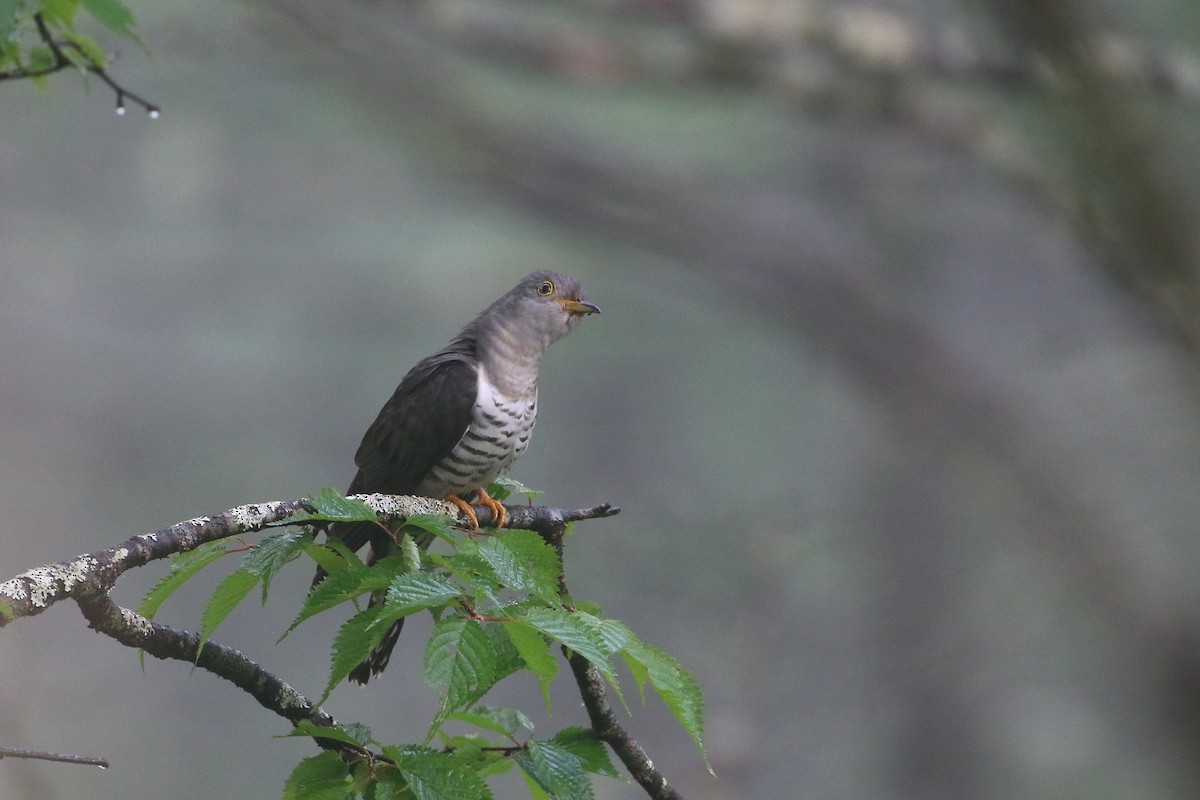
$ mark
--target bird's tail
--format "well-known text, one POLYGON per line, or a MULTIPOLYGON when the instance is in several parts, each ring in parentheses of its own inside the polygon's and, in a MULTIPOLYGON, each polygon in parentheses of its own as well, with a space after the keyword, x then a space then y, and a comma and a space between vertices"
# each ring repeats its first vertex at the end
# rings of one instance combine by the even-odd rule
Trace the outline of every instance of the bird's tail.
MULTIPOLYGON (((382 534, 382 529, 374 523, 333 524, 327 535, 344 541, 353 551, 370 542, 371 550, 366 560, 369 566, 393 550, 391 537, 382 534)), ((365 685, 371 677, 380 674, 387 665, 403 626, 404 618, 399 618, 391 627, 365 660, 350 672, 348 678, 353 683, 365 685)), ((414 538, 416 545, 423 550, 427 548, 435 537, 427 532, 420 532, 414 538)), ((384 601, 385 593, 377 592, 371 595, 368 607, 374 607, 384 601)), ((315 587, 325 578, 327 573, 318 567, 311 586, 315 587)))
MULTIPOLYGON (((348 678, 352 683, 363 685, 367 684, 370 678, 379 674, 385 669, 390 659, 391 653, 397 642, 404 623, 404 618, 402 617, 393 623, 382 640, 371 652, 367 658, 350 672, 348 678)), ((373 595, 369 605, 374 606, 377 602, 377 595, 373 595)), ((383 597, 379 596, 379 602, 383 597)))

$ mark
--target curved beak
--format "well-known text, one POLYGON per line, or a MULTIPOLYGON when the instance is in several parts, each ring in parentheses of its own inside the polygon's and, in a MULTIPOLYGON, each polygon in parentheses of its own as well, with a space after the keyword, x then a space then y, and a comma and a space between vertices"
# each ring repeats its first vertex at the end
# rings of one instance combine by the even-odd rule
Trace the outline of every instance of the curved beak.
POLYGON ((601 310, 598 306, 592 303, 584 301, 565 298, 561 298, 557 300, 569 313, 582 315, 593 314, 600 314, 601 310))

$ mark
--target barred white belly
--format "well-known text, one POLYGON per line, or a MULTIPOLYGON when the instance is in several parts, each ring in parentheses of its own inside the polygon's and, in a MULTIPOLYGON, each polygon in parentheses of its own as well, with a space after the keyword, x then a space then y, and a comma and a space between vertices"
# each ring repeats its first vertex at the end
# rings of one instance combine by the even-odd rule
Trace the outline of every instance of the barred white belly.
POLYGON ((441 497, 450 492, 464 494, 479 487, 485 487, 499 476, 507 473, 515 459, 526 449, 536 420, 536 389, 528 397, 515 399, 504 396, 488 381, 485 370, 479 369, 479 386, 473 416, 468 429, 449 455, 438 462, 417 489, 417 493, 427 496, 441 497))

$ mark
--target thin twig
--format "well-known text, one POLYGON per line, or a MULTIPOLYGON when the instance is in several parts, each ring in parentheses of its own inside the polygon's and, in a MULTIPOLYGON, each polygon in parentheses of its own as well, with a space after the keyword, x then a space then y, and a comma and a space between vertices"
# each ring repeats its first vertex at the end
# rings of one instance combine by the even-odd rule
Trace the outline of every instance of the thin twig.
POLYGON ((16 758, 31 759, 96 766, 106 770, 110 766, 106 759, 90 756, 39 751, 2 747, 0 747, 0 759, 7 758, 16 758))

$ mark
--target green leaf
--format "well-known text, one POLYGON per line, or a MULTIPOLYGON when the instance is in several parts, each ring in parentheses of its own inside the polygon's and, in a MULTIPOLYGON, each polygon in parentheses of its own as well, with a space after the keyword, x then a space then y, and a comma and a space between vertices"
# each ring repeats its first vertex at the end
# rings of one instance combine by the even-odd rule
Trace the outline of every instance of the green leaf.
POLYGON ((527 776, 553 800, 592 800, 594 796, 590 781, 587 776, 583 760, 569 749, 553 741, 530 740, 526 749, 516 755, 517 762, 527 776))
MULTIPOLYGON (((412 527, 425 532, 449 542, 453 543, 456 537, 453 519, 447 515, 429 514, 419 514, 406 518, 404 527, 412 527)), ((414 537, 420 546, 427 546, 428 541, 419 535, 414 537)))
POLYGON ((312 539, 312 533, 305 531, 288 531, 272 535, 265 538, 252 548, 243 560, 241 567, 259 577, 262 582, 262 604, 266 603, 270 582, 279 570, 294 556, 303 550, 312 539))
POLYGON ((540 632, 528 623, 517 620, 508 620, 500 623, 526 665, 537 679, 549 714, 551 709, 551 702, 549 688, 557 672, 558 660, 551 651, 549 640, 540 632))
POLYGON ((702 691, 692 675, 665 651, 644 643, 635 638, 621 651, 639 683, 648 680, 681 725, 692 738, 702 755, 706 752, 702 741, 704 705, 702 691))
POLYGON ((327 751, 318 755, 303 759, 286 779, 283 800, 352 800, 355 794, 346 765, 336 753, 327 751))
POLYGON ((618 692, 616 678, 609 658, 614 651, 594 623, 596 618, 583 613, 574 613, 561 609, 541 607, 533 607, 522 612, 518 618, 582 656, 592 663, 618 692))
POLYGON ((491 800, 492 796, 480 774, 451 753, 441 752, 426 748, 409 747, 405 748, 385 747, 382 754, 394 760, 409 789, 418 800, 491 800))
POLYGON ((532 500, 544 492, 532 489, 520 482, 507 476, 500 476, 488 486, 488 494, 494 499, 502 501, 514 495, 526 495, 532 500))
POLYGON ((404 532, 401 538, 399 546, 399 553, 402 559, 403 572, 416 572, 420 570, 422 565, 422 553, 423 549, 416 541, 410 533, 404 532))
POLYGON ((330 675, 319 704, 324 702, 336 686, 359 664, 363 662, 386 633, 388 627, 375 625, 385 610, 382 605, 376 605, 359 612, 344 623, 336 634, 332 650, 330 675))
POLYGON ((392 621, 420 610, 442 608, 462 595, 464 590, 461 586, 441 576, 429 573, 418 572, 401 574, 395 577, 387 587, 384 604, 387 611, 387 617, 392 621))
POLYGON ((574 754, 581 760, 585 771, 625 781, 623 774, 617 771, 610 759, 607 748, 592 729, 572 726, 559 731, 550 741, 574 754))
POLYGON ((139 40, 132 30, 135 21, 132 13, 126 5, 118 0, 79 0, 79 4, 83 6, 91 15, 108 28, 140 44, 139 40))
POLYGON ((287 518, 282 524, 292 525, 308 521, 343 522, 377 522, 378 518, 374 510, 363 501, 349 498, 334 488, 326 487, 316 494, 306 498, 314 508, 315 512, 298 511, 287 518))
POLYGON ((481 594, 494 602, 499 603, 496 594, 503 588, 503 584, 490 566, 477 552, 476 545, 469 541, 463 541, 463 552, 447 555, 436 553, 429 555, 430 563, 449 572, 464 583, 474 587, 477 594, 481 594))
POLYGON ((164 601, 192 577, 214 561, 227 554, 226 543, 222 541, 213 541, 202 545, 189 552, 177 554, 171 557, 171 571, 157 582, 153 588, 147 593, 136 612, 152 620, 164 601))
POLYGON ((308 594, 300 611, 289 627, 277 641, 281 641, 304 621, 317 614, 353 599, 369 591, 381 591, 386 588, 390 579, 390 573, 377 569, 378 564, 371 567, 359 563, 345 566, 339 571, 329 574, 314 588, 308 594))
POLYGON ((348 565, 363 564, 362 560, 339 539, 335 538, 328 538, 320 544, 310 542, 303 550, 327 573, 332 574, 344 569, 348 565))
POLYGON ((518 730, 523 729, 532 731, 534 726, 527 716, 518 710, 513 709, 485 706, 478 706, 469 712, 463 711, 455 711, 445 715, 445 719, 458 721, 473 725, 480 728, 498 733, 510 739, 514 738, 518 730))
MULTIPOLYGON (((221 623, 259 582, 259 576, 240 567, 224 579, 217 587, 207 602, 201 616, 201 628, 200 632, 201 644, 210 637, 221 623)), ((198 648, 197 659, 200 651, 198 648)))
POLYGON ((450 615, 437 623, 427 645, 424 657, 425 680, 432 686, 446 686, 446 692, 443 709, 447 711, 458 709, 472 702, 494 684, 497 667, 497 655, 491 640, 478 621, 450 615))
POLYGON ((478 554, 489 564, 496 575, 503 583, 514 590, 527 592, 549 603, 557 602, 561 564, 555 551, 536 532, 524 530, 507 530, 485 538, 478 543, 478 554))
POLYGON ((302 720, 284 737, 297 737, 325 739, 343 743, 351 746, 364 748, 372 742, 370 730, 367 726, 357 723, 339 727, 321 726, 307 720, 302 720))

